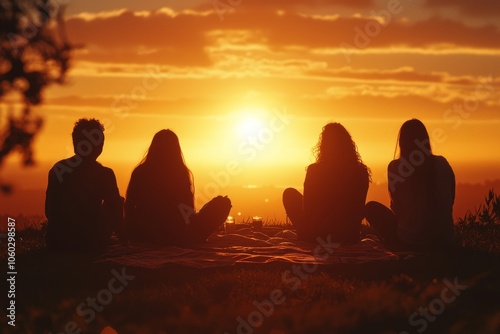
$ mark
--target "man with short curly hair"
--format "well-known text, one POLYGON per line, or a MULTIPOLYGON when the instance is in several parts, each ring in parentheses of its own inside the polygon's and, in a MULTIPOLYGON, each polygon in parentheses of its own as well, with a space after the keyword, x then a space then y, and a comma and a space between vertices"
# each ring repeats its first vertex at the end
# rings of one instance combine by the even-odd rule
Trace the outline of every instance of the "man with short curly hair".
POLYGON ((97 119, 79 119, 75 124, 72 135, 75 155, 70 158, 57 162, 50 171, 46 194, 45 211, 48 219, 46 239, 47 245, 50 249, 64 251, 89 250, 100 250, 108 244, 112 233, 121 229, 123 217, 123 201, 119 194, 115 175, 112 169, 103 166, 95 160, 102 153, 104 142, 104 127, 97 119))

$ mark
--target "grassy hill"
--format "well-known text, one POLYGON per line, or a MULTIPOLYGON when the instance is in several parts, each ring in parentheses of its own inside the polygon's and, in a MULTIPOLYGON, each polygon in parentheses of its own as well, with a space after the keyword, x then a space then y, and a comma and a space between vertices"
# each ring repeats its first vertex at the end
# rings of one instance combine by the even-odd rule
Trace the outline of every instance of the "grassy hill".
MULTIPOLYGON (((45 250, 43 243, 43 225, 39 224, 40 216, 25 220, 16 237, 16 327, 9 326, 5 315, 0 319, 4 333, 265 333, 500 333, 500 199, 491 191, 481 206, 458 221, 456 230, 459 246, 454 252, 431 256, 422 256, 406 261, 325 266, 300 280, 298 285, 282 280, 282 273, 292 265, 284 263, 265 265, 238 265, 233 267, 214 269, 198 269, 175 267, 156 270, 117 267, 92 264, 94 256, 86 254, 54 254, 45 250)), ((2 261, 8 258, 6 244, 3 238, 0 245, 2 261)), ((9 290, 4 280, 2 291, 9 290)))

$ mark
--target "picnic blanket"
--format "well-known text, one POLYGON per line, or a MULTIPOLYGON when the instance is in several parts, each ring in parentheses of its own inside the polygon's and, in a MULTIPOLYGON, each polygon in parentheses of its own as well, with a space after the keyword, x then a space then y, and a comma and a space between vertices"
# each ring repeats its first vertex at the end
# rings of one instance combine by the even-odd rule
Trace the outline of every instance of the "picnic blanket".
POLYGON ((250 228, 245 228, 234 234, 213 234, 204 245, 188 248, 171 246, 165 247, 155 247, 138 244, 132 244, 128 246, 115 245, 109 248, 97 262, 118 265, 154 269, 177 265, 195 268, 208 268, 230 266, 240 263, 260 264, 277 262, 302 263, 323 265, 343 263, 360 263, 376 261, 394 261, 414 256, 410 252, 396 253, 386 250, 378 238, 374 235, 365 235, 359 243, 351 245, 341 245, 333 243, 327 238, 319 239, 315 242, 306 242, 298 240, 295 232, 288 230, 282 230, 265 233, 253 232, 250 228))

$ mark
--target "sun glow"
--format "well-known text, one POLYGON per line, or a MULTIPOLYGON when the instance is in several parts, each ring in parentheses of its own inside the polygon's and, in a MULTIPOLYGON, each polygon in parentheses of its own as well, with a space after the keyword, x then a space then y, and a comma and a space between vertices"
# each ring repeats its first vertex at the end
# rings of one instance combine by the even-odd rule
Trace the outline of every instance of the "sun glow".
POLYGON ((257 117, 251 116, 247 116, 240 121, 238 128, 238 133, 245 137, 254 136, 258 135, 264 126, 263 122, 257 117))
POLYGON ((237 119, 236 131, 239 136, 245 138, 258 136, 259 134, 266 125, 264 121, 263 115, 263 111, 259 109, 245 109, 240 112, 238 112, 237 119))

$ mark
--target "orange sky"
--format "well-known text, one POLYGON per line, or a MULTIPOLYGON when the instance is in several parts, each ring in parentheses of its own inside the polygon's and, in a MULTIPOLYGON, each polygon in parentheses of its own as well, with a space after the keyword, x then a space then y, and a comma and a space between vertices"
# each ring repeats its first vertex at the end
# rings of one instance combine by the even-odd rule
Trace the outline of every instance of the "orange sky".
POLYGON ((454 168, 459 182, 479 182, 486 179, 498 179, 500 132, 500 2, 493 0, 476 1, 458 0, 409 1, 329 0, 165 1, 70 1, 67 10, 67 29, 70 42, 81 47, 75 53, 68 85, 48 88, 44 105, 36 110, 45 117, 45 126, 36 143, 36 154, 41 166, 19 175, 17 157, 11 157, 3 172, 4 176, 11 176, 17 189, 44 188, 49 165, 71 154, 71 132, 74 121, 81 117, 97 117, 106 124, 106 144, 100 162, 115 169, 121 192, 125 192, 131 170, 140 160, 155 132, 163 128, 172 128, 179 136, 187 163, 194 173, 199 197, 210 197, 213 188, 209 184, 233 168, 228 182, 218 182, 220 194, 235 186, 301 186, 305 167, 312 162, 311 150, 323 125, 330 121, 342 122, 351 133, 365 162, 372 168, 375 182, 386 182, 385 166, 392 159, 398 130, 403 121, 412 117, 421 118, 433 138, 435 153, 446 156, 454 168))

